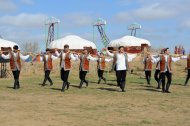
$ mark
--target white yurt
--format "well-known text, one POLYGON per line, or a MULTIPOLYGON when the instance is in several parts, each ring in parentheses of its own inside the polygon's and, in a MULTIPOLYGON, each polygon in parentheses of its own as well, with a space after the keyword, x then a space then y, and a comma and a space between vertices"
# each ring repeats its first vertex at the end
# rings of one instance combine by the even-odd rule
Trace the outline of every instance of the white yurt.
POLYGON ((142 48, 146 47, 150 47, 151 45, 149 41, 145 39, 139 38, 132 36, 125 36, 119 39, 113 40, 109 43, 108 48, 116 49, 120 46, 124 46, 125 47, 125 51, 131 53, 139 53, 143 50, 142 48))
POLYGON ((9 48, 9 46, 12 50, 14 45, 19 45, 17 43, 10 41, 0 38, 0 49, 5 48, 9 48))
POLYGON ((75 35, 69 35, 65 37, 57 40, 52 41, 49 46, 50 49, 55 49, 55 48, 59 49, 63 49, 65 44, 68 44, 71 51, 72 50, 77 52, 81 52, 84 48, 87 48, 89 52, 90 50, 91 54, 92 52, 94 53, 98 52, 97 51, 96 45, 92 42, 87 40, 75 35))

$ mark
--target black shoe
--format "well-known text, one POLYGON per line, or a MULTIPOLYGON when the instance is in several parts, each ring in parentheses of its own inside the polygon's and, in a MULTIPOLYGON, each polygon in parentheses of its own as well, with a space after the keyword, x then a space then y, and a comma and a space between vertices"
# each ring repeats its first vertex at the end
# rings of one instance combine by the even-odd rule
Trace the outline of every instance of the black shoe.
POLYGON ((88 87, 88 81, 87 80, 83 81, 86 83, 86 87, 88 87))
POLYGON ((162 89, 159 87, 157 87, 157 89, 162 89))
POLYGON ((82 79, 79 86, 79 88, 82 88, 83 83, 82 79))
POLYGON ((184 86, 187 86, 187 83, 185 83, 184 86))
POLYGON ((105 85, 107 83, 106 78, 103 78, 105 85))
POLYGON ((61 90, 63 93, 65 91, 66 83, 67 82, 64 82, 61 90))
POLYGON ((98 84, 100 84, 101 80, 100 78, 97 83, 98 84))
POLYGON ((122 92, 126 92, 127 91, 123 89, 122 92))
POLYGON ((69 89, 70 85, 69 81, 68 83, 67 81, 67 91, 69 89))
POLYGON ((50 83, 50 86, 54 85, 52 84, 54 83, 50 83))
POLYGON ((44 84, 40 85, 43 87, 46 85, 44 84))
POLYGON ((167 93, 172 93, 169 91, 164 91, 167 93))

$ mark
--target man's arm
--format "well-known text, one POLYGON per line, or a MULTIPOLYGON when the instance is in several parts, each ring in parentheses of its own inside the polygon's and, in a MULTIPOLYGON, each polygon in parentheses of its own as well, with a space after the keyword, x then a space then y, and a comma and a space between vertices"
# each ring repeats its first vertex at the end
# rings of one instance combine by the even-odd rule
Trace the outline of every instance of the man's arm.
POLYGON ((25 61, 26 60, 31 56, 29 55, 27 55, 25 56, 21 54, 20 55, 21 60, 25 61))
POLYGON ((71 52, 70 57, 71 59, 75 61, 77 61, 79 59, 78 56, 79 55, 73 54, 71 52))
POLYGON ((112 58, 107 59, 106 57, 105 61, 108 62, 112 61, 114 59, 112 58))
POLYGON ((5 59, 10 59, 10 54, 7 55, 1 54, 2 58, 5 59))
POLYGON ((128 62, 132 62, 132 60, 138 55, 134 54, 128 54, 128 62))
POLYGON ((110 57, 114 57, 114 53, 110 53, 107 49, 106 52, 110 57))
POLYGON ((180 57, 172 57, 172 62, 176 62, 180 60, 180 57))
POLYGON ((97 61, 98 59, 99 58, 95 58, 90 55, 88 55, 87 59, 93 61, 97 61))

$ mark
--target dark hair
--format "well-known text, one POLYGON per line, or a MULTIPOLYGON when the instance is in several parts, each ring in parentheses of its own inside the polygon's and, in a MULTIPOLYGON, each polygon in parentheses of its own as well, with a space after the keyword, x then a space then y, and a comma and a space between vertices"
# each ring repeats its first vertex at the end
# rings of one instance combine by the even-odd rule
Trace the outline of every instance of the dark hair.
POLYGON ((170 48, 165 48, 164 50, 164 54, 168 49, 170 48))
POLYGON ((87 50, 88 51, 85 47, 83 50, 83 51, 87 50))
POLYGON ((13 49, 18 50, 18 46, 16 44, 15 46, 14 44, 13 49))
POLYGON ((47 47, 46 52, 51 50, 48 48, 47 47))
POLYGON ((124 46, 118 46, 120 47, 117 49, 121 50, 119 49, 124 48, 124 46))
POLYGON ((69 48, 69 45, 67 44, 63 46, 65 47, 63 48, 69 48))

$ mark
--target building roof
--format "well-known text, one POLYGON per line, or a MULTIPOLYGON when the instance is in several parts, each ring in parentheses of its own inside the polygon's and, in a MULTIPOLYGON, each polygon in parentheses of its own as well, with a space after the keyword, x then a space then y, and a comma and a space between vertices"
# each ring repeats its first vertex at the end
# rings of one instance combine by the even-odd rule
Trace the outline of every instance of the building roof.
POLYGON ((151 46, 150 42, 147 40, 140 38, 139 38, 132 36, 125 36, 119 39, 114 40, 109 43, 108 47, 112 47, 127 46, 141 46, 141 44, 149 44, 147 45, 151 46))
POLYGON ((10 41, 0 38, 0 48, 3 47, 11 47, 13 49, 14 44, 15 45, 19 45, 17 43, 10 41))
POLYGON ((49 46, 50 49, 58 48, 59 49, 63 49, 64 45, 67 44, 68 44, 70 49, 83 49, 83 47, 92 47, 92 49, 96 49, 96 45, 92 42, 87 40, 75 35, 69 35, 65 37, 54 41, 52 42, 51 43, 49 46))

